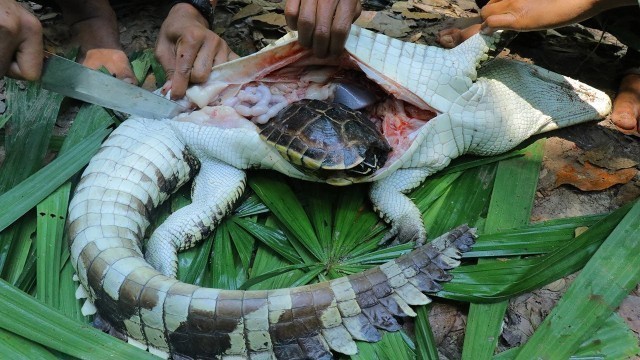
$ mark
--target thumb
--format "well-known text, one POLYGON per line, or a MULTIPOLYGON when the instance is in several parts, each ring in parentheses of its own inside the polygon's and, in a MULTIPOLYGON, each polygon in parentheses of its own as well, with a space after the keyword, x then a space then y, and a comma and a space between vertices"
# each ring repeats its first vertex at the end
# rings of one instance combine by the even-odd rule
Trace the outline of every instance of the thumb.
POLYGON ((510 13, 504 13, 502 14, 491 15, 485 18, 481 28, 484 34, 484 31, 505 30, 517 30, 517 19, 515 15, 510 13), (484 30, 488 28, 490 30, 484 30))

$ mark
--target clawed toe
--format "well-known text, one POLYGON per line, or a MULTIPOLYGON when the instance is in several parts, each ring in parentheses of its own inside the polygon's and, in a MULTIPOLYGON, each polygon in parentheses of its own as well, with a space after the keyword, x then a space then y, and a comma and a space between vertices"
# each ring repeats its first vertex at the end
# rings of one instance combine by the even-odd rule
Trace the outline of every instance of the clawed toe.
POLYGON ((407 243, 414 242, 416 247, 422 246, 426 241, 426 231, 421 221, 418 222, 408 218, 403 218, 395 222, 390 230, 379 243, 379 245, 389 244, 390 245, 397 245, 407 243))

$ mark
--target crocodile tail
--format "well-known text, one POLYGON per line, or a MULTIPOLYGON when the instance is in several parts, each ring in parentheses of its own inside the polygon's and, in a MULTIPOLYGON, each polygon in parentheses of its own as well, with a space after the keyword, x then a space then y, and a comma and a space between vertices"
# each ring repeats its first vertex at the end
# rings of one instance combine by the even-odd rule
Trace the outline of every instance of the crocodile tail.
POLYGON ((459 265, 460 252, 467 251, 474 242, 476 230, 462 226, 428 244, 387 263, 360 273, 317 284, 297 288, 278 290, 269 293, 268 303, 286 303, 286 309, 269 311, 270 333, 275 356, 279 359, 303 358, 330 359, 330 350, 350 355, 357 354, 356 340, 375 342, 383 338, 379 330, 396 331, 400 329, 399 318, 417 315, 410 306, 428 304, 431 300, 423 293, 435 293, 441 289, 440 282, 449 281, 452 276, 446 271, 459 265))

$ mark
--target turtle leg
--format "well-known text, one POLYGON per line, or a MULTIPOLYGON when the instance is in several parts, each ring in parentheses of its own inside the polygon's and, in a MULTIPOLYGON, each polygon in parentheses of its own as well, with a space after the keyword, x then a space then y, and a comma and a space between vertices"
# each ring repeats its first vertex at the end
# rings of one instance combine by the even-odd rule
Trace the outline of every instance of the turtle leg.
POLYGON ((405 193, 418 186, 432 172, 427 168, 412 168, 408 169, 400 169, 389 176, 372 184, 370 191, 370 198, 376 210, 384 220, 392 225, 392 227, 388 234, 383 238, 380 244, 388 243, 393 238, 395 243, 405 243, 411 241, 415 241, 417 246, 424 244, 426 240, 426 230, 422 219, 422 215, 417 207, 405 193))
POLYGON ((243 171, 217 160, 206 159, 202 161, 200 170, 194 181, 192 196, 192 203, 171 214, 153 233, 148 241, 145 257, 152 266, 165 275, 175 278, 177 271, 177 251, 185 250, 193 246, 209 234, 230 211, 234 203, 243 192, 246 184, 246 175, 243 171))

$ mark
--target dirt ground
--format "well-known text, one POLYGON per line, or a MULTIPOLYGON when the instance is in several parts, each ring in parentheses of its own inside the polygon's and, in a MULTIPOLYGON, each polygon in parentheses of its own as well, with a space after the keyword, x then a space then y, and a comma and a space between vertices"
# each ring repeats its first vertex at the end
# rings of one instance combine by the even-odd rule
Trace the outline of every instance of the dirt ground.
MULTIPOLYGON (((640 139, 623 135, 615 130, 608 119, 554 132, 546 142, 544 160, 532 215, 534 221, 607 212, 640 197, 640 139)), ((550 31, 519 34, 506 42, 499 50, 499 55, 534 63, 556 72, 573 77, 598 88, 614 96, 618 78, 624 66, 622 59, 628 49, 610 34, 577 25, 550 31)), ((392 8, 374 11, 367 7, 357 24, 406 40, 435 45, 435 34, 442 28, 467 25, 478 14, 474 1, 414 0, 410 1, 396 1, 392 8)), ((244 55, 254 52, 284 34, 283 0, 219 0, 214 27, 238 54, 244 55)), ((500 345, 501 349, 518 345, 524 342, 551 309, 572 280, 569 276, 530 294, 525 294, 511 301, 500 345)), ((115 5, 121 28, 121 41, 128 54, 152 47, 165 11, 153 4, 129 3, 115 5)), ((442 359, 460 359, 467 310, 458 305, 440 304, 434 307, 431 318, 442 359)), ((49 7, 28 3, 45 25, 46 49, 63 53, 72 48, 68 31, 58 11, 49 7)), ((624 302, 619 312, 628 322, 635 333, 640 333, 640 297, 637 289, 624 302)), ((0 113, 4 112, 3 95, 0 91, 0 113)), ((636 59, 636 66, 640 65, 640 59, 636 59)))

